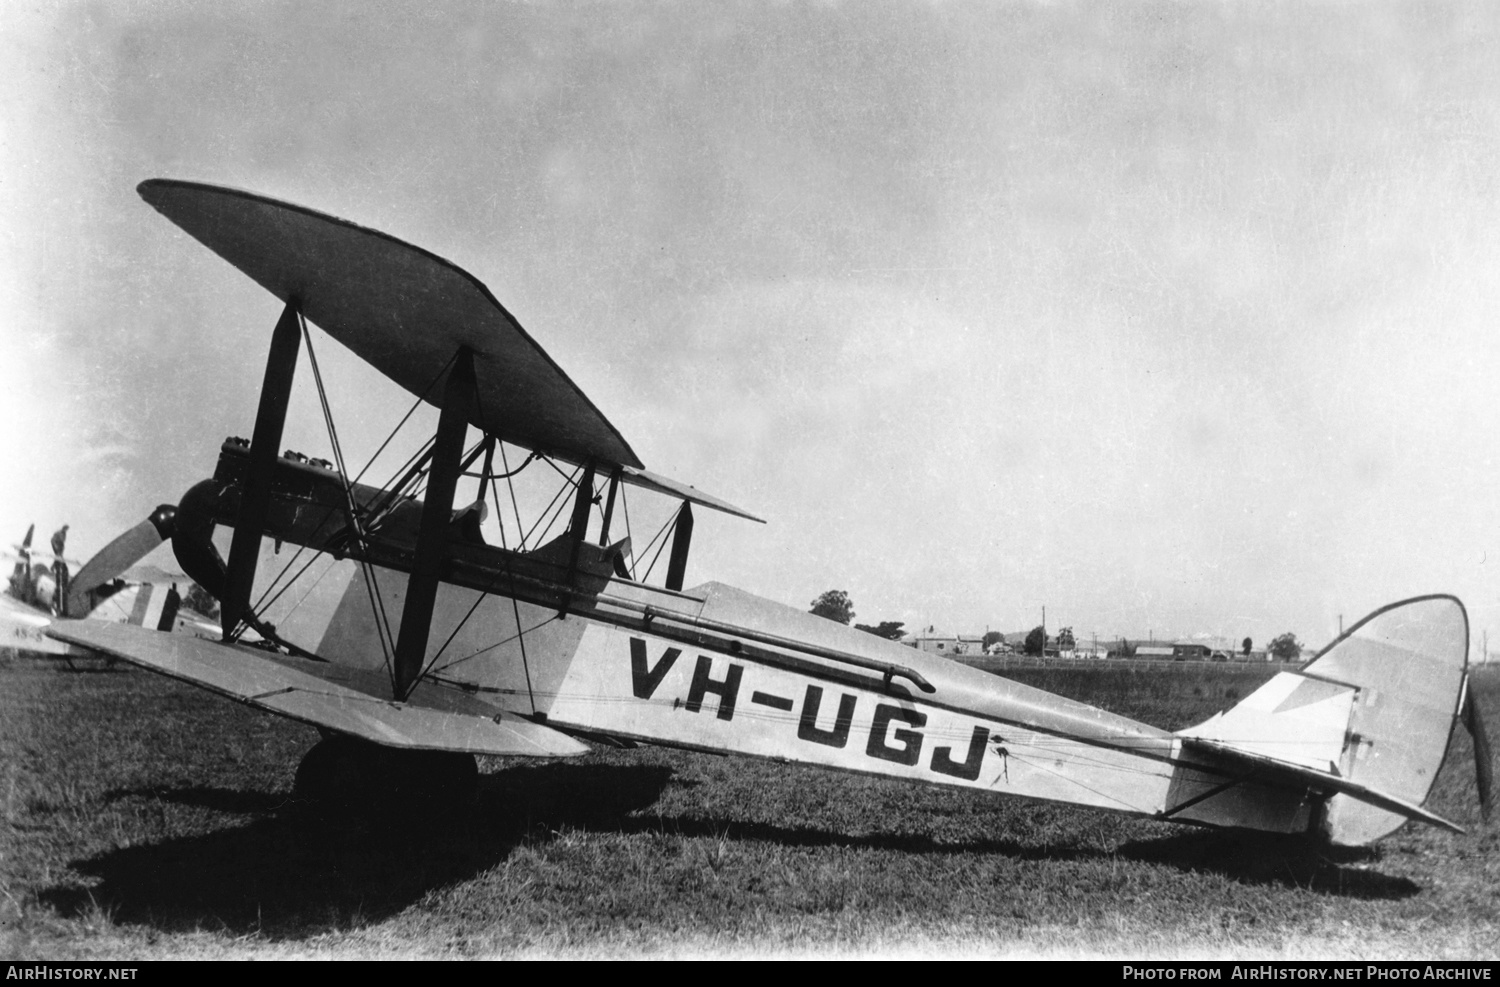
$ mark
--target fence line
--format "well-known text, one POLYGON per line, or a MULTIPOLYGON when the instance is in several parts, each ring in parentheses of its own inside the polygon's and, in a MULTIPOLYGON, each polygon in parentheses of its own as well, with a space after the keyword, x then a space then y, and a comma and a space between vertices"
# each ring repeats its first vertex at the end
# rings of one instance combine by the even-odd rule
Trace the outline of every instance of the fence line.
POLYGON ((1043 658, 1032 656, 1011 656, 961 655, 951 657, 954 661, 987 671, 1064 669, 1069 668, 1123 668, 1164 671, 1208 667, 1214 668, 1261 669, 1280 667, 1296 667, 1296 663, 1273 661, 1241 661, 1213 662, 1204 660, 1140 659, 1079 659, 1043 658))

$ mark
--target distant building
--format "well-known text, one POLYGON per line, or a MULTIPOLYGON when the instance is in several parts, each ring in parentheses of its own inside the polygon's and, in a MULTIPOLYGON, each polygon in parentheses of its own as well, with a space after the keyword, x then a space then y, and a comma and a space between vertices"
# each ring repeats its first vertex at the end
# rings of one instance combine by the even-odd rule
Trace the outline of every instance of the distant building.
POLYGON ((949 634, 936 632, 930 627, 911 636, 906 643, 922 651, 945 656, 966 655, 979 655, 984 653, 983 635, 957 634, 949 634))
MULTIPOLYGON (((1125 645, 1128 656, 1144 660, 1173 661, 1262 662, 1273 659, 1263 650, 1254 650, 1249 655, 1218 645, 1217 641, 1194 640, 1171 642, 1119 639, 1076 642, 1069 646, 1061 646, 1056 638, 1048 636, 1043 657, 1081 659, 1125 658, 1120 646, 1125 645)), ((1003 635, 998 643, 988 648, 984 646, 985 635, 940 632, 930 625, 903 637, 901 643, 924 652, 949 657, 970 657, 988 654, 1020 654, 1024 652, 1024 640, 1028 632, 1003 635)))
MULTIPOLYGON (((1131 656, 1140 659, 1166 661, 1178 660, 1236 662, 1263 662, 1270 658, 1264 650, 1253 650, 1247 655, 1240 651, 1232 651, 1225 648, 1216 648, 1198 641, 1166 643, 1165 642, 1127 642, 1131 652, 1131 656)), ((1117 644, 1110 652, 1110 657, 1120 657, 1117 644)))

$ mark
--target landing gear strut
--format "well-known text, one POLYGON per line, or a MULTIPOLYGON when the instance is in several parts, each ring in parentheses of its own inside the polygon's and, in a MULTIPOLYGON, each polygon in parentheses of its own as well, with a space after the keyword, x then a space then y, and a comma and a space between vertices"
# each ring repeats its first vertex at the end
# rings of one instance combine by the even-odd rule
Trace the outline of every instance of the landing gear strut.
POLYGON ((336 813, 379 813, 441 812, 460 809, 473 802, 477 786, 478 770, 473 754, 390 748, 343 735, 330 735, 321 740, 305 755, 298 768, 293 789, 293 798, 306 807, 336 813))

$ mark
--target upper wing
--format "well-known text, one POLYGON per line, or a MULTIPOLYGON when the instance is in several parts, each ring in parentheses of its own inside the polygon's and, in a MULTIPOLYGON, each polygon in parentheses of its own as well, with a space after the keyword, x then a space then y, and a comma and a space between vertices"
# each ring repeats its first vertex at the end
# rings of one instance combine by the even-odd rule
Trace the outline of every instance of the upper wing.
POLYGON ((160 633, 129 625, 105 624, 87 620, 66 622, 49 630, 50 635, 210 689, 270 712, 391 747, 503 755, 567 756, 586 752, 589 748, 560 732, 532 722, 465 693, 423 682, 405 704, 380 697, 380 689, 390 690, 384 677, 340 666, 280 656, 250 648, 225 645, 185 635, 160 633))
POLYGON ((61 561, 70 566, 78 566, 82 564, 79 560, 53 554, 49 552, 27 549, 23 555, 15 551, 0 551, 0 561, 15 563, 23 562, 40 563, 61 561))
POLYGON ((469 422, 509 442, 578 463, 591 461, 640 468, 642 464, 617 430, 537 344, 480 281, 447 260, 388 235, 305 208, 246 192, 192 182, 155 179, 143 182, 137 190, 150 205, 284 301, 294 301, 302 313, 366 361, 413 394, 433 400, 442 393, 439 380, 460 345, 473 350, 478 399, 469 422))
POLYGON ((645 489, 679 498, 717 511, 763 523, 763 519, 716 497, 704 493, 689 485, 641 469, 626 467, 621 474, 623 482, 645 489))

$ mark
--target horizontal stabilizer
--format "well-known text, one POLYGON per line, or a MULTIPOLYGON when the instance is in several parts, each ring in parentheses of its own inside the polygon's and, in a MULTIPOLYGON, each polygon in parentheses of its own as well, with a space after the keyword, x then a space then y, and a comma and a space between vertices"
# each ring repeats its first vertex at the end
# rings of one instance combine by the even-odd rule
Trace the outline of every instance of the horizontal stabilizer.
POLYGON ((1228 743, 1185 736, 1184 745, 1189 750, 1196 749, 1223 756, 1240 764, 1254 779, 1274 782, 1294 780, 1325 792, 1335 792, 1392 813, 1462 834, 1463 828, 1415 804, 1330 773, 1239 748, 1228 743))
POLYGON ((404 704, 380 696, 382 686, 389 695, 389 681, 382 675, 179 635, 165 634, 127 625, 74 621, 49 629, 50 636, 99 651, 222 694, 279 715, 395 748, 442 750, 497 755, 566 756, 585 753, 589 748, 558 731, 532 722, 462 692, 423 683, 404 704))

